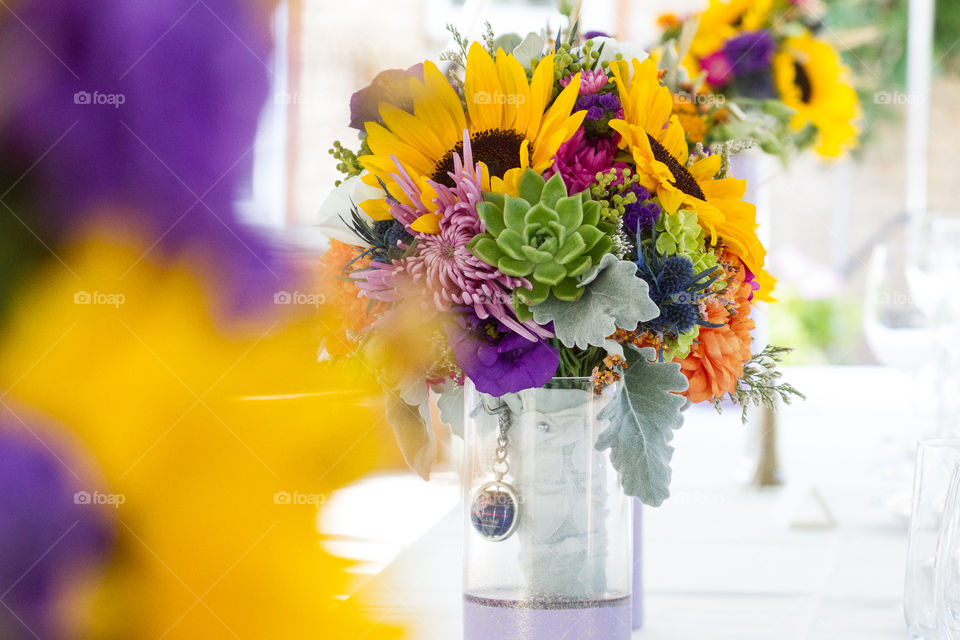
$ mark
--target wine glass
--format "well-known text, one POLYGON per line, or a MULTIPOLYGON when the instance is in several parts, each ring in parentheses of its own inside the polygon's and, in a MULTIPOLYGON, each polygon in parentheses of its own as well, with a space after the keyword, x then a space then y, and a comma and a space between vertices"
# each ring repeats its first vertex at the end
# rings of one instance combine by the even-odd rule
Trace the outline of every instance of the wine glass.
POLYGON ((931 640, 941 637, 937 634, 937 618, 934 604, 935 596, 934 570, 938 537, 952 472, 960 460, 960 439, 927 439, 917 444, 913 497, 905 575, 904 606, 905 619, 913 638, 931 640))
POLYGON ((960 463, 954 465, 940 526, 934 569, 935 575, 934 597, 935 609, 940 636, 949 640, 960 640, 960 463))

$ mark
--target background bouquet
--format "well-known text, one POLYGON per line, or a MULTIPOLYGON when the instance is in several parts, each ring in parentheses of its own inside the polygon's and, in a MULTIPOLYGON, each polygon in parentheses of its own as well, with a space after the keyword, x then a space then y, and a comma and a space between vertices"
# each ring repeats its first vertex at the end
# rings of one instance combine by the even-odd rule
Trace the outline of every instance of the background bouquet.
POLYGON ((704 120, 692 128, 700 132, 706 144, 748 139, 757 141, 765 151, 785 157, 811 146, 823 158, 841 157, 856 146, 861 112, 856 92, 850 84, 848 69, 831 43, 818 37, 823 28, 823 6, 814 2, 790 0, 712 0, 703 12, 684 19, 671 15, 661 16, 663 60, 671 87, 690 98, 680 115, 704 120))
POLYGON ((671 428, 680 427, 684 402, 772 403, 793 393, 774 370, 778 348, 751 354, 751 309, 757 300, 769 300, 774 281, 764 269, 765 251, 756 235, 755 207, 742 200, 746 182, 728 176, 725 155, 688 151, 688 137, 653 60, 607 37, 580 40, 575 26, 550 44, 540 35, 469 44, 455 34, 460 48, 441 57, 451 63, 446 75, 430 60, 410 69, 385 71, 352 99, 353 125, 360 130, 360 148, 355 153, 336 142, 333 151, 347 177, 325 203, 323 228, 337 238, 323 263, 331 293, 324 321, 342 329, 339 355, 361 355, 391 391, 388 411, 408 463, 426 477, 435 454, 429 419, 429 390, 436 392, 443 419, 455 425, 462 410, 462 386, 468 377, 479 392, 498 397, 545 385, 556 377, 590 377, 597 392, 615 381, 624 381, 609 431, 597 444, 608 449, 627 492, 657 505, 668 493, 671 428))

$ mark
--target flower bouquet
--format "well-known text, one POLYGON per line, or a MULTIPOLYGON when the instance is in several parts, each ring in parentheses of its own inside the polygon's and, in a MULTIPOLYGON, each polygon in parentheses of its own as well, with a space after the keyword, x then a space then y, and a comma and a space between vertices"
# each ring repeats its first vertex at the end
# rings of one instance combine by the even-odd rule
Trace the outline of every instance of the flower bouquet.
POLYGON ((822 158, 840 158, 857 145, 861 112, 857 95, 849 80, 849 71, 832 45, 817 37, 823 28, 822 4, 801 0, 711 0, 705 11, 683 20, 673 15, 660 16, 662 65, 667 71, 666 82, 683 98, 677 110, 687 129, 695 134, 690 141, 708 144, 752 139, 766 151, 784 158, 810 147, 822 158))
POLYGON ((669 494, 672 435, 689 403, 775 404, 795 393, 774 370, 780 348, 751 351, 752 306, 769 298, 775 280, 764 270, 765 250, 755 234, 755 207, 742 200, 746 183, 728 175, 724 154, 689 150, 687 135, 654 61, 610 38, 580 39, 575 27, 549 40, 543 35, 469 43, 455 33, 458 49, 443 55, 446 71, 429 61, 406 70, 384 71, 350 102, 360 149, 333 145, 345 178, 324 205, 323 228, 335 239, 323 262, 329 285, 324 321, 341 330, 342 340, 326 353, 363 358, 387 388, 388 414, 407 462, 426 478, 436 450, 428 402, 433 391, 443 420, 466 439, 466 637, 482 637, 491 624, 503 629, 537 628, 550 638, 551 629, 578 629, 571 637, 612 637, 625 615, 629 635, 630 541, 626 494, 658 506, 669 494))

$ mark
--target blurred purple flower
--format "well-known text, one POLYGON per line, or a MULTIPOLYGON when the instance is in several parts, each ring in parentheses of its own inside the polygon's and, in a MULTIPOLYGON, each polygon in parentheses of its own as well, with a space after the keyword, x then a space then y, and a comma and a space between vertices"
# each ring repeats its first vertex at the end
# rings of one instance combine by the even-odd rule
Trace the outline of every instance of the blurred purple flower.
POLYGON ((554 376, 559 365, 559 352, 543 338, 533 342, 507 329, 501 324, 481 320, 469 310, 457 316, 456 322, 448 325, 447 334, 458 365, 471 380, 479 391, 497 397, 524 389, 541 387, 554 376))
POLYGON ((723 54, 736 75, 767 70, 771 66, 775 45, 773 39, 767 31, 751 31, 727 40, 723 47, 723 54))
POLYGON ((588 31, 583 34, 583 40, 589 40, 595 38, 602 37, 606 38, 613 37, 605 32, 593 30, 594 31, 588 31))
POLYGON ((413 98, 409 85, 409 78, 414 77, 423 81, 423 63, 409 67, 406 71, 398 69, 391 69, 380 72, 368 86, 354 93, 350 101, 351 119, 349 127, 363 131, 365 122, 369 121, 383 123, 379 114, 379 104, 385 102, 412 113, 413 109, 413 98))
POLYGON ((4 45, 0 74, 4 89, 0 98, 0 143, 17 171, 0 188, 42 213, 36 233, 51 245, 87 223, 91 212, 113 211, 114 220, 145 235, 152 254, 168 254, 192 246, 225 278, 225 298, 269 298, 266 293, 277 288, 277 275, 265 242, 236 221, 234 204, 249 181, 253 160, 252 148, 259 116, 268 92, 268 55, 267 4, 222 0, 164 0, 35 0, 16 4, 17 19, 3 20, 0 35, 4 45))
MULTIPOLYGON (((77 631, 59 628, 66 622, 57 617, 58 598, 67 595, 67 590, 92 569, 105 563, 112 546, 112 527, 102 509, 75 497, 80 485, 67 465, 75 463, 75 457, 49 448, 18 423, 2 420, 0 424, 0 588, 6 608, 0 608, 0 635, 4 638, 67 638, 77 631)), ((44 441, 51 438, 43 431, 44 441)))

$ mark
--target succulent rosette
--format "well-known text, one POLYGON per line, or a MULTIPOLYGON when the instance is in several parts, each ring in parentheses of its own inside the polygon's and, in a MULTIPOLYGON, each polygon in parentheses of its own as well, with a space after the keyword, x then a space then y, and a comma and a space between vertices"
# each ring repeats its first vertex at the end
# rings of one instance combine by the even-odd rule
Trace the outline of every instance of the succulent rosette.
POLYGON ((692 125, 686 127, 703 129, 702 143, 709 144, 754 141, 766 151, 785 157, 810 147, 823 159, 841 158, 858 145, 861 114, 857 93, 851 84, 849 69, 842 63, 840 54, 830 43, 818 37, 825 20, 822 3, 781 0, 710 0, 704 10, 684 20, 663 20, 661 63, 667 74, 667 83, 683 98, 675 110, 692 125))
MULTIPOLYGON (((392 397, 410 405, 404 416, 428 416, 429 391, 436 392, 445 420, 468 381, 481 393, 499 397, 548 384, 555 377, 591 377, 597 390, 622 379, 625 389, 659 391, 624 404, 624 424, 651 424, 637 416, 643 406, 680 424, 676 392, 695 402, 719 403, 725 397, 743 405, 790 397, 789 385, 762 386, 775 379, 769 349, 754 355, 750 335, 752 305, 769 298, 775 280, 764 269, 765 251, 756 235, 755 206, 743 200, 746 184, 727 173, 724 153, 694 148, 653 60, 610 38, 581 39, 575 30, 552 42, 528 36, 514 52, 475 42, 441 56, 451 66, 444 74, 432 61, 379 76, 354 98, 353 114, 365 113, 357 149, 333 144, 346 180, 326 205, 321 227, 340 241, 353 233, 352 247, 337 243, 323 269, 356 286, 356 298, 370 302, 361 318, 354 303, 340 305, 352 318, 342 323, 345 344, 356 344, 358 356, 396 352, 386 368, 403 369, 382 375, 392 397), (381 99, 376 112, 369 111, 371 96, 381 99), (765 366, 766 376, 745 375, 765 366)), ((421 431, 405 423, 403 449, 408 459, 431 459, 415 450, 433 442, 424 423, 421 431)), ((605 439, 617 464, 639 454, 630 447, 642 438, 605 439)))

